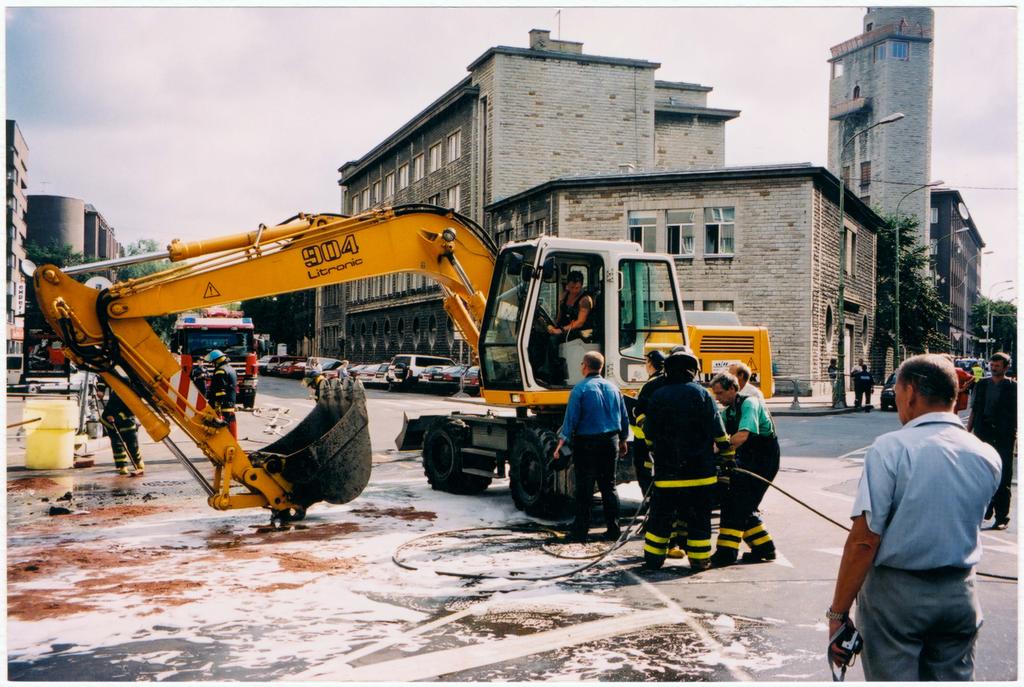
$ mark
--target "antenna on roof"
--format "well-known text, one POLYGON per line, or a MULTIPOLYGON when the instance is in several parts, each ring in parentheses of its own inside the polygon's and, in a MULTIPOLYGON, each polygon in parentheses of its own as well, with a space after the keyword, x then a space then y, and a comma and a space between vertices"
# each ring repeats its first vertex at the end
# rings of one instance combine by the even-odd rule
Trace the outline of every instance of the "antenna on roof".
POLYGON ((562 10, 560 7, 556 12, 557 23, 558 33, 558 40, 561 40, 561 14, 562 10))

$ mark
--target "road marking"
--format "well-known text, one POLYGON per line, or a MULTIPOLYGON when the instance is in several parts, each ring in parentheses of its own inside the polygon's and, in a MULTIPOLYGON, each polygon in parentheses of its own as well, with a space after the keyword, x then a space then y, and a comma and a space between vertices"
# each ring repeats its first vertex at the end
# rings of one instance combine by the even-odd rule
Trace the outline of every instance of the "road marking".
MULTIPOLYGON (((654 585, 638 576, 634 573, 619 566, 614 566, 624 572, 637 583, 663 602, 669 610, 699 636, 705 645, 720 655, 724 653, 726 648, 711 636, 707 630, 689 613, 654 585)), ((752 681, 752 677, 744 671, 734 665, 724 665, 736 681, 752 681)))
POLYGON ((819 549, 814 549, 814 551, 821 552, 826 554, 833 555, 841 557, 843 553, 844 549, 842 548, 823 548, 819 549))
POLYGON ((997 545, 987 544, 982 548, 985 553, 993 551, 1015 556, 1017 555, 1017 547, 1014 545, 997 545))
POLYGON ((408 682, 428 679, 538 654, 641 630, 651 626, 678 623, 678 615, 674 609, 664 609, 634 613, 626 616, 606 618, 524 636, 507 636, 502 639, 380 662, 354 668, 342 663, 333 674, 324 674, 321 670, 322 666, 307 672, 301 679, 328 678, 334 680, 357 681, 378 681, 385 675, 388 682, 408 682))
POLYGON ((845 459, 852 456, 862 453, 866 453, 869 448, 870 450, 871 444, 863 447, 856 449, 845 454, 838 456, 837 459, 845 459))
POLYGON ((855 502, 855 497, 844 494, 826 491, 818 491, 817 494, 823 496, 827 496, 839 499, 851 503, 855 502))
POLYGON ((784 567, 794 568, 795 566, 780 552, 776 548, 776 558, 774 562, 775 564, 780 565, 784 567))

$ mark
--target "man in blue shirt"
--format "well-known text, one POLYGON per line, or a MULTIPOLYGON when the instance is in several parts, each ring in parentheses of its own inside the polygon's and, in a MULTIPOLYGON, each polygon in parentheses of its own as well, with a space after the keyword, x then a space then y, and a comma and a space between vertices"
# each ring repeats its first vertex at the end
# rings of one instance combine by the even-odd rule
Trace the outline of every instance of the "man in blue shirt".
MULTIPOLYGON (((843 630, 853 627, 848 614, 856 596, 857 622, 863 634, 863 669, 868 681, 973 681, 975 643, 982 618, 975 585, 974 567, 982 557, 979 530, 987 505, 999 482, 1001 467, 997 451, 966 431, 953 409, 959 383, 950 360, 935 354, 910 357, 897 370, 895 401, 903 428, 879 437, 868 451, 851 516, 854 523, 843 551, 832 604, 825 616, 830 620, 829 637, 842 639, 843 630)), ((833 639, 828 647, 837 666, 846 658, 833 639)))
POLYGON ((588 535, 591 503, 595 479, 602 496, 603 508, 607 529, 604 538, 614 541, 621 535, 617 520, 619 505, 615 487, 616 457, 625 455, 627 450, 628 418, 623 398, 618 388, 601 376, 605 358, 598 352, 592 351, 585 354, 581 366, 585 378, 575 385, 570 395, 563 424, 559 432, 559 441, 551 459, 556 460, 563 446, 568 443, 572 444, 575 485, 575 517, 568 537, 569 541, 585 541, 588 535))

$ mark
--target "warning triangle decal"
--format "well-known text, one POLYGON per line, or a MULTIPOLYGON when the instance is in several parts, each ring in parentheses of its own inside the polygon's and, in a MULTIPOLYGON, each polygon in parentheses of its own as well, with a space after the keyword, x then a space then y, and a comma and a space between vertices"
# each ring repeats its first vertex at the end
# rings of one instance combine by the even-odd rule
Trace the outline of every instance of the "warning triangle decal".
POLYGON ((221 295, 219 291, 215 288, 212 282, 208 282, 204 292, 203 297, 205 299, 217 297, 221 295))

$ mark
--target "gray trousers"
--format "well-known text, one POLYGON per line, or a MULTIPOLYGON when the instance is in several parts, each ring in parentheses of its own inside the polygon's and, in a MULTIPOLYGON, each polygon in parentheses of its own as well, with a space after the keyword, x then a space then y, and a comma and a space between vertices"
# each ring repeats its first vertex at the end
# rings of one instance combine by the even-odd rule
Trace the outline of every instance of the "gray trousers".
POLYGON ((863 636, 864 646, 861 658, 866 681, 972 681, 974 677, 975 640, 983 620, 975 589, 976 578, 973 569, 955 569, 923 574, 881 566, 871 568, 857 599, 856 623, 863 636))

